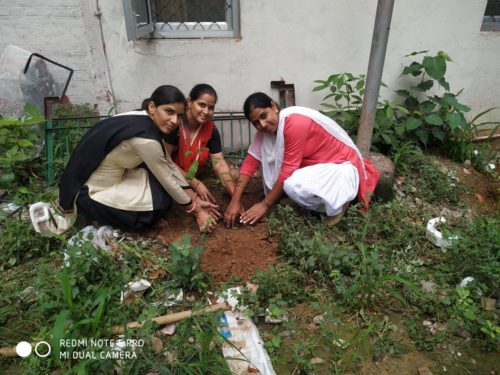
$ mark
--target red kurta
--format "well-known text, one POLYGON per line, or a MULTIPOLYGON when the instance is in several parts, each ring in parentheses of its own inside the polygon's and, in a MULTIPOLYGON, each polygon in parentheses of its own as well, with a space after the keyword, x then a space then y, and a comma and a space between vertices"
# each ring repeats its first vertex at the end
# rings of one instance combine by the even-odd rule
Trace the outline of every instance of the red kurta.
POLYGON ((178 149, 174 161, 187 173, 195 161, 199 163, 196 171, 196 175, 199 172, 209 159, 209 149, 207 148, 207 144, 211 137, 215 125, 211 119, 199 127, 194 137, 190 143, 190 133, 182 124, 179 129, 179 142, 178 149))
MULTIPOLYGON (((347 161, 352 163, 358 171, 360 184, 358 192, 358 199, 364 201, 367 206, 369 199, 369 193, 373 193, 378 181, 379 176, 379 172, 371 161, 367 159, 363 159, 367 178, 365 179, 363 170, 359 159, 355 150, 347 146, 335 138, 309 117, 299 114, 291 114, 285 119, 284 128, 284 156, 281 171, 277 180, 283 183, 295 170, 304 167, 324 163, 335 163, 339 164, 347 161)), ((259 161, 248 153, 240 169, 240 173, 251 176, 253 175, 260 165, 259 161)))

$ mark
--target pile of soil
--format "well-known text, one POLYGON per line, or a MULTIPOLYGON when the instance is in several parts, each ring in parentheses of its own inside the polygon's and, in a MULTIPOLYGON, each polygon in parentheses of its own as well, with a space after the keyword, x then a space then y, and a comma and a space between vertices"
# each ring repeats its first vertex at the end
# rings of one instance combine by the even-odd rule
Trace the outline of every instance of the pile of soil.
MULTIPOLYGON (((189 235, 193 244, 202 244, 205 248, 203 253, 201 267, 203 271, 210 273, 215 285, 237 278, 246 281, 251 281, 252 276, 257 269, 267 270, 268 266, 277 262, 277 242, 270 237, 265 223, 259 223, 251 226, 238 224, 235 228, 227 229, 221 220, 218 224, 217 229, 209 234, 200 234, 194 217, 187 215, 179 206, 174 208, 156 225, 151 234, 166 245, 179 240, 183 235, 189 235)), ((261 178, 253 178, 247 187, 243 196, 242 201, 245 208, 263 199, 261 178)), ((221 184, 208 181, 207 185, 220 207, 222 213, 230 202, 230 198, 221 184)))

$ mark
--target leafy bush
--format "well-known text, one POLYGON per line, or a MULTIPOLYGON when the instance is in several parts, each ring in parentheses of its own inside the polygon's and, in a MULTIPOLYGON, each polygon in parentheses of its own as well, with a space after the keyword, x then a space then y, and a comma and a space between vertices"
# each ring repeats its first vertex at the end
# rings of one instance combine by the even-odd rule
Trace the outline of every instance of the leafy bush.
POLYGON ((453 274, 457 276, 452 282, 459 283, 462 277, 470 276, 474 277, 476 281, 484 285, 487 289, 488 293, 498 297, 500 281, 500 219, 496 218, 481 217, 474 220, 458 234, 460 240, 454 241, 450 254, 449 261, 453 269, 453 274))
MULTIPOLYGON (((414 60, 405 66, 401 75, 407 77, 411 87, 395 91, 403 100, 402 104, 386 101, 378 101, 374 125, 372 143, 373 148, 386 154, 394 152, 403 144, 410 142, 423 148, 433 147, 442 148, 446 154, 456 160, 462 161, 470 157, 473 149, 472 138, 480 127, 487 125, 498 125, 500 122, 479 122, 480 118, 495 108, 490 108, 480 113, 469 122, 464 114, 470 111, 469 107, 459 102, 458 97, 461 91, 456 94, 450 91, 450 86, 445 77, 448 62, 453 61, 445 52, 440 51, 435 55, 429 55, 427 51, 419 51, 406 56, 414 60)), ((356 76, 350 73, 333 74, 327 80, 315 80, 318 85, 312 91, 327 90, 331 92, 325 96, 321 105, 326 108, 325 114, 333 118, 353 136, 357 132, 362 106, 362 98, 365 88, 365 75, 356 76)))
POLYGON ((0 237, 0 271, 12 267, 28 260, 37 258, 47 254, 55 244, 55 240, 40 236, 34 231, 30 223, 26 223, 19 219, 5 218, 0 224, 0 229, 2 233, 0 237))
POLYGON ((26 186, 33 175, 39 174, 42 170, 41 162, 33 163, 33 159, 37 158, 43 143, 43 132, 41 132, 39 124, 45 121, 38 113, 34 106, 27 104, 24 109, 24 115, 19 118, 0 118, 0 188, 7 190, 7 192, 12 193, 22 186, 26 186))
POLYGON ((208 285, 208 274, 201 271, 201 258, 203 250, 203 246, 192 246, 191 241, 189 236, 185 234, 179 242, 170 243, 169 248, 171 264, 171 273, 173 281, 177 286, 190 290, 205 290, 208 285))

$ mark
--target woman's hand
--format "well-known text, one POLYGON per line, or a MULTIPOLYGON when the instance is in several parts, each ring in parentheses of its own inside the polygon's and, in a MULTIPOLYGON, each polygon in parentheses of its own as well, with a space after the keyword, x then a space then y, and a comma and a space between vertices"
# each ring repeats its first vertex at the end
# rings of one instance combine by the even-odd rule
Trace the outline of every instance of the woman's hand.
POLYGON ((231 201, 225 212, 224 217, 224 222, 227 228, 230 228, 234 226, 237 218, 244 213, 244 210, 239 200, 231 200, 231 201))
POLYGON ((241 216, 240 222, 244 224, 254 224, 257 222, 266 215, 269 209, 269 208, 268 204, 264 201, 263 201, 253 205, 250 209, 246 210, 241 216))
POLYGON ((222 214, 218 211, 218 205, 217 205, 206 200, 203 200, 201 197, 197 196, 196 198, 196 202, 198 206, 206 211, 212 216, 216 223, 221 218, 222 214))
POLYGON ((195 213, 196 220, 199 228, 200 232, 209 232, 209 233, 216 229, 217 220, 206 210, 201 208, 199 208, 195 213))
POLYGON ((208 189, 201 181, 198 180, 192 184, 195 186, 193 187, 198 196, 200 196, 203 200, 208 201, 213 203, 217 203, 215 199, 208 189))

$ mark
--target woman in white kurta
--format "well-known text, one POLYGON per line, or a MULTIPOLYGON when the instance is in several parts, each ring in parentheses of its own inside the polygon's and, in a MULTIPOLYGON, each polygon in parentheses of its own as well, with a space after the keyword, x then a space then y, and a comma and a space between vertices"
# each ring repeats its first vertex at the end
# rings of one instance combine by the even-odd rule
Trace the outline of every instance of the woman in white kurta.
POLYGON ((249 149, 249 153, 243 162, 234 195, 224 217, 227 226, 232 226, 241 210, 241 196, 251 176, 261 166, 266 197, 263 201, 254 205, 241 215, 241 222, 253 224, 266 215, 270 206, 278 200, 283 192, 298 204, 308 209, 324 213, 329 217, 330 224, 341 218, 351 200, 357 197, 367 207, 378 180, 379 172, 369 160, 363 158, 351 139, 344 130, 331 119, 312 109, 295 106, 280 110, 274 101, 265 93, 255 93, 248 97, 244 105, 244 113, 258 131, 249 149))

